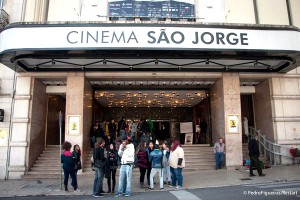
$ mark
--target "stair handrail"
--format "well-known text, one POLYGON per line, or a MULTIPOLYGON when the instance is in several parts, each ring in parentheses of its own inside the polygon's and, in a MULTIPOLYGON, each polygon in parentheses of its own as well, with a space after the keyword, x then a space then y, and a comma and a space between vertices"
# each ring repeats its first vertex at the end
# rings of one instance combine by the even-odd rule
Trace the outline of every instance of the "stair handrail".
POLYGON ((251 138, 254 138, 255 134, 256 136, 257 134, 260 147, 260 151, 262 151, 263 149, 264 155, 266 158, 268 154, 269 155, 268 157, 270 160, 270 164, 274 163, 274 165, 282 163, 281 162, 281 157, 284 157, 294 159, 294 157, 288 153, 288 154, 285 153, 281 150, 284 149, 288 150, 284 152, 289 152, 290 149, 294 147, 283 145, 278 144, 266 139, 266 136, 262 134, 260 130, 257 130, 253 127, 249 126, 249 136, 251 136, 251 138), (277 160, 275 156, 279 157, 278 158, 277 160), (277 163, 278 161, 279 159, 279 163, 277 163))

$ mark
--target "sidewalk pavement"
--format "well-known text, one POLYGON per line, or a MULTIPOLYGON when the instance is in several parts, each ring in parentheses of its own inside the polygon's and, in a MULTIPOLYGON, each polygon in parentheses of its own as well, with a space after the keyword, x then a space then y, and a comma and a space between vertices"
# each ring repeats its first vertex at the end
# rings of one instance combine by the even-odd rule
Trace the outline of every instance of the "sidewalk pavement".
MULTIPOLYGON (((291 166, 276 166, 262 171, 267 175, 264 177, 259 177, 256 171, 254 171, 255 177, 249 177, 249 172, 242 169, 234 170, 227 170, 223 169, 219 170, 205 170, 197 172, 183 172, 184 180, 184 188, 189 189, 215 187, 230 186, 248 184, 265 183, 272 182, 289 181, 300 180, 300 165, 293 165, 291 166)), ((94 176, 92 175, 88 176, 84 174, 78 174, 78 181, 80 192, 74 192, 71 186, 69 186, 69 192, 65 192, 64 190, 60 190, 60 179, 40 179, 4 180, 0 181, 0 197, 30 196, 39 196, 62 195, 92 195, 93 182, 94 176)), ((139 189, 139 177, 138 173, 133 174, 132 193, 148 191, 145 189, 139 189)), ((155 177, 156 183, 155 190, 159 191, 158 177, 155 177)), ((105 192, 107 189, 107 180, 104 179, 103 185, 105 192)), ((167 185, 165 185, 165 190, 176 190, 175 188, 171 188, 167 185)), ((118 184, 118 175, 117 178, 116 176, 118 184)))

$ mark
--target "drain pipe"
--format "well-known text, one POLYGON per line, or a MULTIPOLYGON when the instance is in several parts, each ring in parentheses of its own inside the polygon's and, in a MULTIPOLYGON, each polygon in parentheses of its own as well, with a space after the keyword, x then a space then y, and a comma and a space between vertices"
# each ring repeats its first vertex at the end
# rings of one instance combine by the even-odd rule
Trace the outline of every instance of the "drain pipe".
POLYGON ((7 145, 8 143, 7 150, 6 166, 5 171, 5 180, 8 180, 9 176, 9 171, 10 157, 11 147, 10 142, 11 144, 12 130, 12 122, 14 111, 15 100, 16 86, 16 73, 17 67, 18 67, 16 63, 15 64, 14 74, 13 87, 12 98, 11 105, 11 109, 10 118, 9 127, 8 140, 7 145))

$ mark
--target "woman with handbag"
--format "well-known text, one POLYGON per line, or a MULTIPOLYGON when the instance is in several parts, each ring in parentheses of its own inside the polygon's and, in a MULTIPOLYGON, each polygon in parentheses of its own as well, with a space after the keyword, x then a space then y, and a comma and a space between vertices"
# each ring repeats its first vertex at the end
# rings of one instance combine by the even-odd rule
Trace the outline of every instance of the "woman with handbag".
POLYGON ((95 176, 93 190, 93 197, 101 197, 105 196, 102 194, 106 192, 103 191, 103 184, 104 172, 104 168, 106 164, 106 159, 104 155, 104 150, 105 142, 103 138, 97 138, 97 142, 95 143, 94 158, 94 164, 95 176))
POLYGON ((75 164, 75 171, 77 177, 77 174, 78 170, 82 169, 81 162, 81 150, 79 145, 77 144, 75 145, 74 145, 72 154, 75 164))
POLYGON ((108 193, 113 193, 115 192, 116 178, 116 171, 118 167, 118 152, 115 147, 114 143, 110 143, 108 152, 107 153, 107 158, 108 162, 107 166, 106 170, 107 169, 106 175, 108 187, 108 193), (111 179, 112 181, 112 188, 111 185, 111 179))

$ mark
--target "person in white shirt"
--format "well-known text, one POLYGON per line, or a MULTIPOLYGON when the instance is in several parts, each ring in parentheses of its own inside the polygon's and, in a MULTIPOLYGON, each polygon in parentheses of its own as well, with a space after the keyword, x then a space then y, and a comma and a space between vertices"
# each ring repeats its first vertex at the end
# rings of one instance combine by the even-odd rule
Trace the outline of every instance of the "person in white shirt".
POLYGON ((121 197, 123 192, 125 182, 126 180, 126 185, 125 196, 128 197, 131 195, 132 175, 132 168, 133 170, 135 151, 134 146, 131 142, 130 144, 127 137, 123 137, 122 139, 122 143, 119 148, 118 154, 121 158, 121 166, 119 174, 119 181, 117 197, 121 197))

